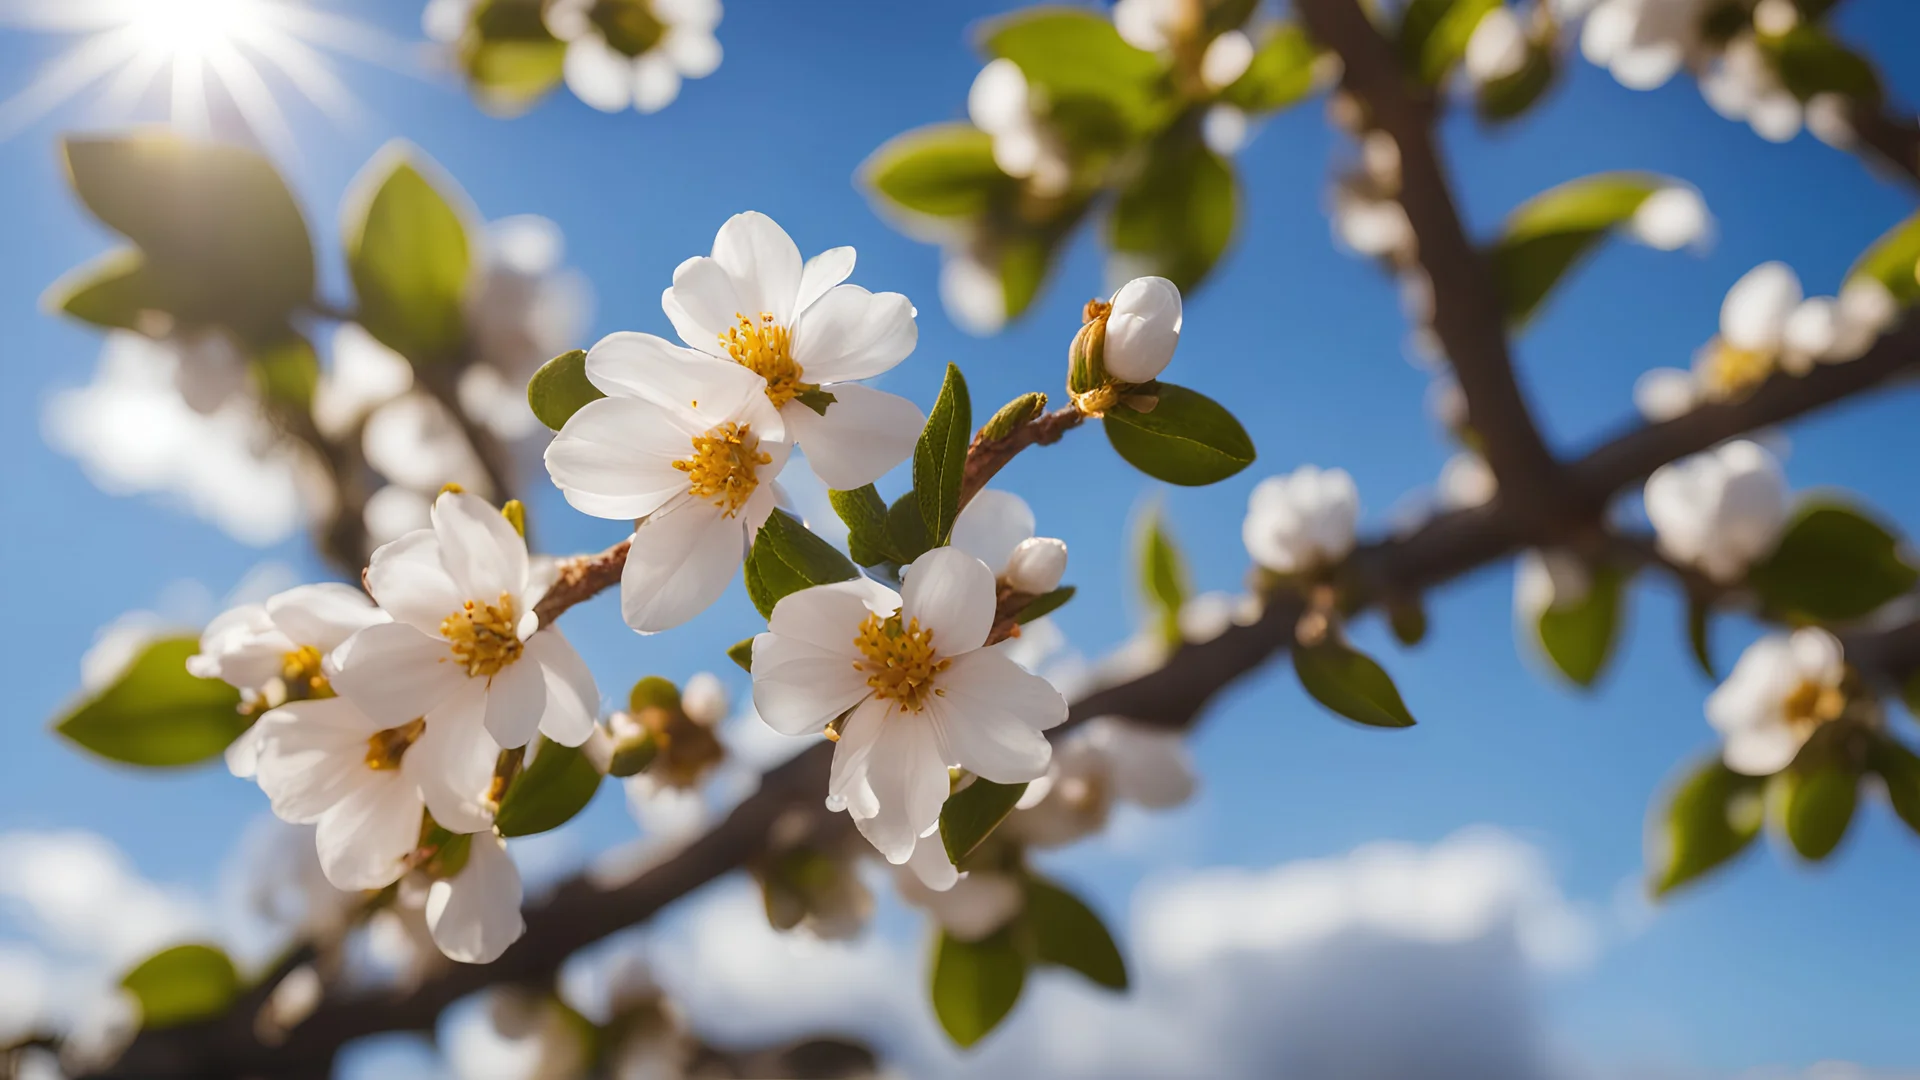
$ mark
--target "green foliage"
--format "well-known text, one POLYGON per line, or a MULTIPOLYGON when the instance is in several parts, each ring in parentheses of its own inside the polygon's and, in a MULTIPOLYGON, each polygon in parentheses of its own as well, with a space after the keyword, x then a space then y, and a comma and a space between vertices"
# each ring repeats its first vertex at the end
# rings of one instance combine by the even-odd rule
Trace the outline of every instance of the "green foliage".
POLYGON ((1612 230, 1628 222, 1645 199, 1672 182, 1647 174, 1608 172, 1573 180, 1542 192, 1517 208, 1510 216, 1490 255, 1510 323, 1519 328, 1532 318, 1560 280, 1612 230))
POLYGON ((1364 725, 1378 727, 1408 727, 1415 723, 1390 677, 1380 665, 1329 632, 1327 639, 1315 646, 1297 645, 1291 650, 1295 669, 1303 688, 1319 703, 1336 714, 1364 725))
POLYGON ((153 767, 192 765, 217 756, 251 725, 251 719, 240 714, 240 692, 222 681, 196 678, 186 671, 186 660, 200 651, 196 638, 176 637, 150 642, 109 686, 73 707, 54 724, 57 733, 95 754, 118 762, 153 767))
POLYGON ((729 647, 726 656, 743 670, 750 673, 752 669, 752 656, 753 638, 747 638, 729 647))
POLYGON ((1019 428, 1041 415, 1047 405, 1048 397, 1045 393, 1031 392, 1013 399, 996 412, 980 429, 979 436, 983 441, 995 441, 1006 438, 1019 428))
POLYGON ((1028 784, 999 784, 976 777, 972 783, 951 795, 943 806, 940 818, 940 831, 943 845, 951 862, 957 867, 1005 820, 1026 790, 1028 784))
POLYGON ((469 15, 468 29, 458 42, 459 60, 482 107, 498 115, 517 115, 529 108, 563 80, 566 44, 553 36, 546 26, 538 0, 479 0, 469 15))
POLYGON ((1481 119, 1495 123, 1505 122, 1521 116, 1540 100, 1556 79, 1558 65, 1552 49, 1529 46, 1527 60, 1517 71, 1486 83, 1476 88, 1476 109, 1481 119))
POLYGON ((1318 52, 1305 32, 1294 22, 1286 22, 1275 28, 1260 45, 1247 70, 1221 93, 1222 100, 1253 114, 1270 112, 1290 106, 1305 98, 1314 88, 1313 66, 1318 52))
POLYGON ((1887 232, 1865 251, 1848 273, 1848 279, 1864 276, 1880 281, 1902 305, 1910 305, 1920 300, 1920 277, 1916 277, 1916 269, 1920 264, 1920 213, 1916 213, 1887 232))
POLYGON ((538 369, 529 382, 527 392, 529 405, 537 418, 550 429, 558 431, 573 414, 588 403, 606 396, 587 377, 585 367, 586 351, 575 349, 549 360, 538 369))
POLYGON ((1187 569, 1179 549, 1165 529, 1160 511, 1157 507, 1143 515, 1137 546, 1141 596, 1148 603, 1162 641, 1169 647, 1178 647, 1183 641, 1179 615, 1190 593, 1187 569))
POLYGON ((991 136, 969 124, 956 122, 929 125, 898 135, 877 149, 862 166, 860 174, 869 188, 904 210, 942 218, 969 218, 983 213, 1018 189, 1017 181, 1003 173, 993 159, 991 136))
POLYGON ((859 571, 850 560, 831 545, 808 530, 800 520, 784 511, 776 509, 762 526, 746 559, 745 580, 750 598, 763 617, 769 617, 778 601, 790 594, 812 586, 853 579, 859 576, 859 571))
POLYGON ((1121 457, 1151 477, 1184 486, 1202 486, 1225 480, 1253 463, 1257 454, 1249 435, 1230 411, 1201 393, 1161 381, 1143 388, 1142 393, 1158 397, 1150 411, 1141 411, 1124 402, 1106 413, 1103 425, 1110 442, 1121 457))
POLYGON ((1833 762, 1819 764, 1804 772, 1790 770, 1774 777, 1771 784, 1778 787, 1777 800, 1781 828, 1797 853, 1809 861, 1823 861, 1840 843, 1852 819, 1857 800, 1857 779, 1853 773, 1833 762))
POLYGON ((161 310, 187 325, 224 324, 249 343, 281 337, 293 312, 311 301, 315 283, 314 254, 304 219, 284 181, 263 155, 237 146, 187 141, 171 134, 143 133, 134 135, 69 138, 61 144, 69 179, 78 197, 99 220, 137 244, 139 254, 126 253, 106 267, 94 264, 95 277, 58 286, 51 305, 102 325, 127 326, 131 310, 161 310))
POLYGON ((1663 894, 1717 867, 1745 849, 1757 835, 1763 820, 1762 797, 1765 779, 1733 772, 1716 756, 1697 765, 1676 788, 1657 827, 1650 824, 1648 855, 1651 887, 1656 894, 1663 894))
POLYGON ((1015 615, 1015 623, 1024 625, 1045 617, 1066 604, 1075 595, 1076 589, 1072 586, 1062 586, 1035 598, 1015 615))
POLYGON ((930 546, 946 545, 959 511, 959 494, 965 470, 967 450, 973 430, 970 400, 965 380, 956 364, 948 364, 945 380, 915 448, 912 464, 915 496, 930 546))
POLYGON ((564 747, 541 735, 533 752, 531 761, 507 790, 500 804, 494 823, 502 836, 515 837, 550 831, 569 821, 585 807, 598 789, 602 776, 580 747, 564 747))
POLYGON ((1890 737, 1883 737, 1874 743, 1869 754, 1869 767, 1883 779, 1890 802, 1898 817, 1916 834, 1920 834, 1920 757, 1890 737))
POLYGON ((356 181, 356 195, 350 199, 343 220, 347 265, 359 299, 358 320, 373 336, 417 365, 450 362, 462 348, 466 335, 464 306, 473 268, 466 222, 454 203, 460 192, 442 193, 413 162, 414 150, 389 146, 356 181))
POLYGON ((288 406, 297 411, 306 411, 309 407, 319 382, 320 368, 318 356, 311 342, 299 334, 290 332, 288 337, 254 349, 253 362, 256 383, 263 397, 269 402, 288 406))
POLYGON ((1109 241, 1114 258, 1123 260, 1133 275, 1152 274, 1167 277, 1185 291, 1198 285, 1214 265, 1233 236, 1237 209, 1237 187, 1231 166, 1189 133, 1179 131, 1148 156, 1146 166, 1121 190, 1109 220, 1109 241))
POLYGON ((203 944, 183 944, 160 951, 139 964, 121 978, 121 985, 140 1002, 143 1028, 163 1029, 209 1018, 222 1013, 240 993, 240 979, 231 961, 220 948, 203 944))
POLYGON ((1387 610, 1389 626, 1397 641, 1404 646, 1411 647, 1418 645, 1424 640, 1429 628, 1427 615, 1423 606, 1416 597, 1390 603, 1387 610))
POLYGON ((1750 571, 1748 582, 1770 610, 1785 616, 1823 621, 1852 619, 1864 616, 1912 588, 1920 572, 1900 557, 1898 539, 1884 527, 1847 505, 1832 501, 1808 500, 1798 508, 1773 555, 1750 571))
POLYGON ((1836 93, 1854 100, 1877 102, 1881 96, 1879 79, 1868 61, 1830 36, 1824 28, 1815 23, 1800 22, 1782 36, 1761 38, 1761 47, 1771 60, 1774 70, 1788 90, 1803 102, 1821 93, 1836 93))
POLYGON ((70 272, 48 290, 44 306, 97 326, 112 329, 140 330, 152 313, 165 313, 171 304, 168 282, 148 264, 147 257, 136 247, 109 252, 70 272))
POLYGON ((1712 607, 1703 597, 1690 596, 1688 600, 1687 631, 1692 655, 1701 670, 1709 680, 1719 681, 1712 655, 1710 636, 1712 607))
POLYGON ((1129 986, 1125 962, 1111 935, 1097 914, 1077 897, 1056 885, 1036 876, 1029 876, 1026 885, 1026 904, 1024 926, 1032 941, 1035 961, 1073 969, 1098 985, 1122 992, 1129 986))
POLYGON ((1559 671, 1579 687, 1591 687, 1605 666, 1618 636, 1618 620, 1623 594, 1624 575, 1616 568, 1605 565, 1591 568, 1588 593, 1577 603, 1551 606, 1540 615, 1536 627, 1545 654, 1559 671))
POLYGON ((916 492, 909 491, 893 502, 888 511, 887 529, 894 551, 900 556, 901 565, 910 563, 933 546, 921 515, 919 500, 916 492))
POLYGON ((1486 13, 1501 4, 1502 0, 1410 0, 1402 16, 1397 45, 1404 67, 1430 85, 1439 85, 1464 56, 1468 41, 1486 13))
POLYGON ((1168 106, 1163 91, 1164 67, 1158 58, 1127 43, 1104 15, 1080 8, 1042 6, 1023 10, 991 22, 981 41, 988 54, 1009 59, 1019 66, 1030 85, 1044 92, 1057 117, 1061 112, 1091 114, 1135 134, 1153 131, 1162 121, 1168 106))
POLYGON ((678 711, 681 707, 681 696, 678 688, 669 680, 660 676, 646 676, 637 681, 629 692, 628 703, 629 711, 636 714, 647 708, 659 708, 678 711))
POLYGON ((868 567, 901 562, 888 529, 888 507, 870 484, 851 491, 829 490, 829 500, 836 513, 847 526, 849 552, 856 563, 868 567))
POLYGON ((1012 928, 1005 928, 977 942, 965 942, 942 931, 936 946, 931 983, 932 1003, 942 1026, 958 1046, 971 1047, 995 1027, 1011 1010, 1023 990, 1027 961, 1014 942, 1012 928))

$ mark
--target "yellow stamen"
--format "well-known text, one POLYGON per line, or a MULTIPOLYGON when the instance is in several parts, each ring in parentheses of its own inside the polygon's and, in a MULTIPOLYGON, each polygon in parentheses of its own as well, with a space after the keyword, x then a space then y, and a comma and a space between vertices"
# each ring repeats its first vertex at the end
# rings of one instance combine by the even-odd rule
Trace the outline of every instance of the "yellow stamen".
POLYGON ((758 486, 757 468, 771 463, 771 453, 758 451, 759 440, 751 431, 750 425, 728 421, 691 440, 693 452, 689 458, 673 461, 673 468, 688 474, 690 491, 694 496, 709 500, 724 511, 724 516, 733 518, 744 506, 758 486))
POLYGON ((878 697, 899 703, 907 712, 923 711, 929 696, 943 696, 944 692, 933 685, 935 677, 950 665, 951 659, 937 658, 931 630, 922 630, 916 618, 903 625, 898 613, 884 617, 872 613, 861 623, 854 642, 866 659, 855 662, 855 669, 867 674, 867 683, 878 697))
POLYGON ((1804 679, 1788 696, 1784 704, 1784 711, 1789 727, 1802 735, 1810 735, 1814 729, 1841 716, 1847 707, 1847 697, 1839 687, 1804 679))
POLYGON ((399 768, 403 755, 411 745, 419 739, 425 728, 424 718, 416 718, 403 725, 379 731, 368 739, 368 748, 364 761, 369 768, 378 771, 386 771, 399 768))
POLYGON ((283 654, 282 678, 292 696, 299 698, 320 698, 333 696, 328 680, 322 672, 322 656, 318 649, 310 645, 304 645, 283 654))
POLYGON ((1719 400, 1731 399, 1742 395, 1766 380, 1775 371, 1775 356, 1770 352, 1738 348, 1723 341, 1718 341, 1713 344, 1700 373, 1701 380, 1710 397, 1719 400))
POLYGON ((766 395, 776 408, 783 406, 806 389, 801 382, 802 370, 791 354, 791 330, 776 323, 771 313, 761 313, 758 322, 743 314, 737 314, 738 325, 721 336, 721 342, 734 360, 764 378, 767 383, 766 395))
POLYGON ((453 659, 463 666, 471 677, 491 677, 520 658, 524 647, 518 636, 515 603, 508 593, 502 592, 497 605, 467 601, 462 608, 442 620, 441 633, 450 642, 453 659))

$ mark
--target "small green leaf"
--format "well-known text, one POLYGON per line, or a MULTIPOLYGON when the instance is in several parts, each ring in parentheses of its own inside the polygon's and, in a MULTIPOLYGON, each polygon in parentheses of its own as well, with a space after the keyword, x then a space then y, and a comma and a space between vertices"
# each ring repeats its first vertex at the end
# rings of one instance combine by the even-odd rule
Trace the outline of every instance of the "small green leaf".
POLYGON ((943 385, 917 444, 913 459, 913 477, 915 494, 931 547, 944 546, 948 541, 959 510, 959 494, 965 470, 967 451, 973 429, 969 395, 965 380, 957 366, 949 363, 943 385))
POLYGON ((280 340, 253 350, 253 360, 257 383, 264 398, 271 402, 303 411, 309 408, 319 382, 320 366, 317 354, 310 341, 297 333, 280 340))
POLYGON ((1404 646, 1411 647, 1419 645, 1428 633, 1428 618, 1424 608, 1417 597, 1391 602, 1387 609, 1389 626, 1397 641, 1404 646))
POLYGON ((1585 596, 1577 603, 1551 606, 1541 613, 1536 625, 1543 651, 1561 673, 1579 687, 1591 687, 1605 666, 1617 639, 1624 578, 1618 569, 1608 566, 1589 567, 1589 587, 1585 596))
POLYGON ((121 985, 140 1002, 143 1028, 152 1029, 170 1028, 221 1014, 240 993, 240 979, 230 959, 220 948, 204 944, 184 944, 161 950, 122 976, 121 985))
POLYGON ((1781 827, 1797 853, 1809 861, 1823 861, 1840 843, 1851 821, 1857 802, 1857 776, 1835 764, 1828 763, 1819 765, 1804 773, 1789 770, 1776 776, 1771 783, 1780 786, 1779 805, 1781 827))
POLYGON ((857 564, 868 567, 901 562, 888 529, 888 507, 870 484, 851 491, 829 490, 829 500, 836 513, 847 526, 849 553, 857 564))
POLYGON ((1390 677, 1377 663, 1329 633, 1328 639, 1315 647, 1297 646, 1291 650, 1296 672, 1304 689, 1322 705, 1337 714, 1364 725, 1380 727, 1408 727, 1415 723, 1390 677))
POLYGON ((1254 445, 1239 421, 1225 408, 1203 394, 1162 381, 1142 390, 1157 397, 1157 404, 1147 413, 1123 403, 1105 414, 1104 427, 1111 444, 1122 458, 1151 477, 1182 486, 1202 486, 1226 479, 1247 467, 1257 457, 1254 445))
POLYGON ((942 808, 940 826, 942 841, 951 862, 957 867, 1005 820, 1026 790, 1027 784, 999 784, 976 777, 972 783, 950 796, 942 808))
POLYGON ((902 565, 909 564, 932 547, 925 525, 921 517, 919 501, 915 492, 909 491, 896 500, 889 508, 887 523, 889 537, 902 565))
POLYGON ((991 136, 967 123, 943 123, 918 128, 889 139, 862 164, 860 174, 868 188, 905 210, 941 218, 971 218, 985 213, 995 204, 1018 190, 1018 182, 1005 174, 993 160, 991 136))
POLYGON ((1055 112, 1103 110, 1124 130, 1139 134, 1156 128, 1174 104, 1164 90, 1165 67, 1158 57, 1128 44, 1104 14, 1077 8, 1039 5, 993 21, 982 37, 986 53, 1015 61, 1030 84, 1041 91, 1055 112))
POLYGON ((997 1026, 1012 1009, 1023 989, 1027 962, 1013 941, 1012 928, 1005 928, 977 942, 964 942, 942 931, 937 943, 932 974, 931 993, 934 1009, 945 1031, 959 1047, 971 1047, 997 1026))
POLYGON ((1464 55, 1468 41, 1486 13, 1501 4, 1502 0, 1411 0, 1402 17, 1398 45, 1405 68, 1430 85, 1438 86, 1464 55))
POLYGON ((1653 892, 1662 895, 1717 867, 1745 849, 1757 835, 1764 817, 1762 798, 1765 778, 1747 776, 1728 769, 1717 755, 1694 768, 1674 791, 1657 827, 1650 824, 1648 835, 1648 861, 1653 892))
POLYGON ((1920 300, 1920 278, 1915 275, 1920 262, 1920 213, 1916 213, 1887 232, 1865 251, 1849 271, 1848 278, 1869 277, 1882 283, 1904 307, 1920 300))
POLYGON ((1178 647, 1183 640, 1179 616, 1191 592, 1184 558, 1164 527, 1160 510, 1156 507, 1143 516, 1137 547, 1141 594, 1150 606, 1162 641, 1169 647, 1178 647))
POLYGON ((808 530, 799 519, 782 510, 775 510, 762 526, 746 559, 745 576, 749 596, 763 617, 770 617, 774 607, 785 596, 809 587, 857 578, 860 572, 850 560, 831 545, 808 530))
POLYGON ((1869 765, 1884 781, 1889 799, 1897 815, 1915 834, 1920 834, 1920 757, 1888 736, 1875 741, 1869 753, 1869 765))
POLYGON ((110 252, 70 272, 48 289, 43 301, 46 308, 103 328, 140 330, 151 314, 169 312, 179 305, 173 298, 164 275, 154 272, 139 248, 128 248, 110 252))
POLYGON ((359 300, 358 320, 370 334, 417 365, 452 362, 466 338, 465 303, 473 268, 466 222, 450 200, 409 160, 417 151, 391 147, 376 158, 355 182, 355 195, 349 199, 344 222, 347 263, 359 300))
POLYGON ((141 766, 176 766, 196 764, 219 755, 234 739, 247 730, 252 721, 239 713, 240 692, 223 681, 197 678, 186 671, 186 660, 200 651, 197 638, 164 638, 147 645, 111 685, 67 712, 54 726, 58 734, 107 759, 141 766))
POLYGON ((1128 980, 1125 963, 1111 935, 1097 914, 1078 898, 1054 884, 1036 876, 1029 876, 1026 887, 1025 929, 1032 937, 1037 962, 1065 967, 1078 972, 1097 984, 1118 991, 1127 990, 1128 980))
POLYGON ((1554 187, 1525 202, 1509 216, 1501 236, 1492 249, 1491 259, 1510 323, 1518 328, 1528 323, 1561 279, 1614 229, 1629 221, 1648 196, 1674 183, 1656 175, 1632 173, 1606 173, 1580 178, 1554 187))
POLYGON ((837 402, 837 397, 833 394, 816 386, 799 393, 792 399, 821 416, 825 416, 829 407, 837 402))
POLYGON ((1712 608, 1710 602, 1700 596, 1690 596, 1688 602, 1688 636, 1693 658, 1709 680, 1720 681, 1713 661, 1710 639, 1712 608))
POLYGON ((1883 96, 1879 81, 1871 63, 1835 39, 1820 25, 1802 20, 1781 36, 1762 38, 1762 48, 1770 57, 1774 71, 1790 93, 1803 102, 1821 93, 1835 93, 1849 99, 1876 102, 1883 96))
POLYGON ((587 378, 585 366, 587 352, 576 349, 551 359, 541 366, 529 381, 527 393, 531 411, 550 429, 558 431, 582 406, 607 396, 587 378))
POLYGON ((1292 22, 1285 22, 1273 29, 1260 45, 1246 71, 1222 92, 1221 99, 1250 113, 1259 114, 1282 109, 1303 100, 1314 88, 1314 65, 1318 52, 1302 28, 1292 22))
POLYGON ((1073 597, 1076 591, 1073 586, 1063 586, 1035 598, 1031 601, 1015 615, 1015 623, 1023 625, 1028 624, 1046 616, 1063 606, 1073 597))
POLYGON ((598 789, 602 776, 580 747, 564 747, 542 736, 538 740, 530 762, 504 795, 494 822, 501 836, 512 837, 529 835, 550 831, 564 824, 584 809, 598 789))
POLYGON ((1176 132, 1149 156, 1147 166, 1120 193, 1108 222, 1112 258, 1126 265, 1128 274, 1165 276, 1185 291, 1199 285, 1213 267, 1233 236, 1237 212, 1238 194, 1232 167, 1189 132, 1176 132))
POLYGON ((628 700, 629 711, 636 714, 648 708, 659 708, 678 711, 681 707, 681 697, 679 689, 672 681, 660 676, 647 676, 638 680, 630 690, 628 700))
POLYGON ((1522 116, 1538 102, 1555 81, 1558 66, 1553 50, 1529 44, 1526 60, 1519 69, 1507 75, 1476 87, 1476 111, 1482 119, 1492 123, 1502 123, 1522 116))
POLYGON ((1014 399, 997 411, 980 430, 979 437, 982 441, 991 442, 1006 438, 1015 430, 1041 415, 1049 401, 1045 393, 1030 392, 1014 399))
POLYGON ((753 638, 748 638, 736 643, 727 650, 727 656, 744 671, 751 672, 752 668, 752 658, 753 638))
POLYGON ((1806 501, 1797 509, 1773 555, 1750 571, 1748 582, 1768 608, 1782 615, 1822 621, 1848 620, 1865 616, 1913 587, 1920 573, 1900 556, 1898 539, 1886 528, 1846 504, 1818 499, 1806 501))

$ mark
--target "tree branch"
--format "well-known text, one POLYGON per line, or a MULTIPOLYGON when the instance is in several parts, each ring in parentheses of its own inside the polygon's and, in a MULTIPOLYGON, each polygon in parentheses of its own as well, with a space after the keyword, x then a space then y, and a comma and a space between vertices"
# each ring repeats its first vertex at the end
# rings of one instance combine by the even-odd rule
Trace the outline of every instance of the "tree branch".
POLYGON ((1909 182, 1920 184, 1920 124, 1910 117, 1904 118, 1885 111, 1882 104, 1862 99, 1854 99, 1849 120, 1860 145, 1870 152, 1872 158, 1896 171, 1909 182))

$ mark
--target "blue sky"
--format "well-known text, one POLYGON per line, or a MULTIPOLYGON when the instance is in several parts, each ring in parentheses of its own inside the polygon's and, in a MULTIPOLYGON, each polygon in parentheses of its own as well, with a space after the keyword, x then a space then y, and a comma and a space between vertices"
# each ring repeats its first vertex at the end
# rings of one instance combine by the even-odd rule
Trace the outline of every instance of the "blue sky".
MULTIPOLYGON (((1710 687, 1686 656, 1680 609, 1665 585, 1644 581, 1633 592, 1630 634, 1598 692, 1579 697, 1545 681, 1514 649, 1508 571, 1498 567, 1432 596, 1429 642, 1405 653, 1369 625, 1357 637, 1388 664, 1422 725, 1407 732, 1360 731, 1317 713, 1282 667, 1223 696, 1194 739, 1205 792, 1135 858, 1060 857, 1061 871, 1119 914, 1142 879, 1176 868, 1274 863, 1337 854, 1378 837, 1430 843, 1476 822, 1502 826, 1543 850, 1563 889, 1612 928, 1593 965, 1546 988, 1552 1027, 1591 1060, 1725 1071, 1839 1058, 1880 1066, 1920 1066, 1911 1032, 1920 968, 1888 960, 1920 955, 1920 844, 1878 804, 1865 809, 1841 853, 1812 872, 1769 850, 1660 908, 1647 924, 1612 914, 1621 883, 1638 878, 1646 803, 1676 767, 1712 745, 1699 705, 1710 687)), ((1083 236, 1026 319, 991 341, 961 335, 939 310, 934 250, 892 232, 851 181, 856 164, 891 134, 960 114, 977 61, 967 27, 999 5, 734 3, 720 30, 727 60, 661 115, 602 116, 561 93, 518 121, 487 118, 452 84, 339 61, 366 114, 342 130, 309 109, 293 110, 304 162, 290 170, 322 249, 328 295, 344 299, 336 212, 351 175, 389 138, 409 138, 460 180, 487 218, 532 212, 556 220, 598 296, 594 329, 672 333, 656 301, 676 263, 709 247, 715 227, 743 208, 771 213, 809 254, 842 243, 859 248, 858 284, 908 293, 920 305, 920 348, 884 385, 929 406, 946 361, 960 364, 983 408, 1028 390, 1058 390, 1079 305, 1101 288, 1099 250, 1083 236)), ((1137 610, 1126 572, 1127 521, 1142 499, 1161 497, 1202 588, 1235 589, 1246 565, 1237 526, 1257 479, 1307 462, 1351 470, 1375 527, 1403 493, 1431 484, 1450 449, 1422 406, 1428 376, 1407 361, 1394 286, 1370 265, 1334 251, 1322 211, 1331 155, 1350 154, 1313 103, 1267 122, 1241 156, 1243 229, 1210 285, 1191 297, 1173 378, 1233 404, 1261 451, 1253 469, 1215 488, 1157 492, 1089 430, 1014 463, 1001 480, 1036 506, 1043 531, 1068 540, 1080 596, 1058 619, 1076 646, 1092 655, 1122 640, 1137 610)), ((44 723, 78 685, 78 661, 97 628, 188 578, 220 595, 264 558, 323 573, 301 542, 266 551, 241 546, 206 524, 148 501, 105 496, 40 440, 40 410, 51 391, 86 381, 99 347, 91 331, 43 315, 37 297, 57 276, 111 244, 64 190, 52 145, 59 132, 100 126, 81 102, 0 144, 0 460, 12 625, 0 662, 12 735, 0 830, 82 827, 111 837, 149 877, 208 890, 245 823, 266 811, 259 791, 216 770, 141 776, 87 759, 45 734, 44 723)), ((1914 195, 1806 136, 1782 148, 1712 114, 1689 81, 1635 94, 1578 60, 1545 108, 1497 133, 1455 117, 1443 131, 1466 218, 1483 235, 1521 199, 1562 180, 1606 169, 1653 169, 1698 185, 1720 226, 1706 256, 1612 247, 1576 277, 1517 345, 1522 378, 1555 448, 1572 454, 1630 421, 1632 379, 1649 366, 1682 365, 1713 330, 1724 289, 1759 261, 1785 259, 1814 292, 1832 293, 1857 252, 1914 208, 1914 195)), ((1796 488, 1847 487, 1911 532, 1920 527, 1920 430, 1906 389, 1793 426, 1789 474, 1796 488)), ((611 694, 643 675, 718 670, 745 689, 721 653, 758 623, 739 588, 684 630, 644 640, 628 632, 606 598, 570 615, 566 626, 611 694)), ((1896 42, 1920 40, 1920 7, 1898 0, 1843 4, 1842 32, 1894 63, 1896 42)), ((618 525, 576 515, 536 476, 529 505, 552 551, 595 549, 618 538, 618 525)), ((1 96, 69 42, 0 32, 1 96)), ((337 0, 331 6, 406 39, 417 36, 415 3, 337 0)), ((572 833, 586 847, 632 834, 611 784, 572 833)), ((1905 100, 1920 98, 1920 68, 1885 72, 1905 100)), ((1751 632, 1728 622, 1720 637, 1723 666, 1751 632)))

